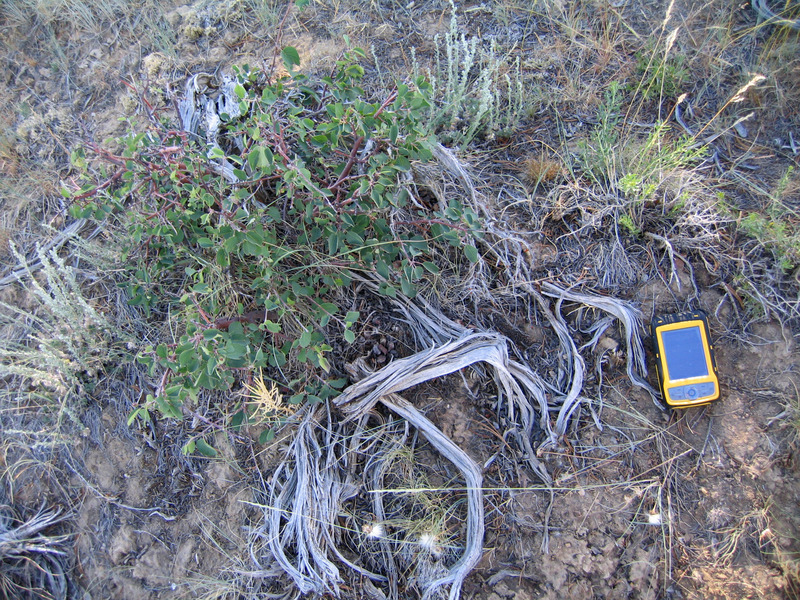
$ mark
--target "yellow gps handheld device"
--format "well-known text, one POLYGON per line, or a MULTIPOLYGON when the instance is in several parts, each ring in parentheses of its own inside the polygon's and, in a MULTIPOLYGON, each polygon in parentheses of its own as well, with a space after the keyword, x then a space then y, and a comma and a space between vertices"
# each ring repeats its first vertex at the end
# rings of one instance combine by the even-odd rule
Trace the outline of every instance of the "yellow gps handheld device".
POLYGON ((707 315, 700 311, 656 317, 652 322, 651 327, 659 383, 663 399, 667 406, 675 408, 682 408, 706 404, 719 398, 720 391, 713 345, 711 345, 707 315))

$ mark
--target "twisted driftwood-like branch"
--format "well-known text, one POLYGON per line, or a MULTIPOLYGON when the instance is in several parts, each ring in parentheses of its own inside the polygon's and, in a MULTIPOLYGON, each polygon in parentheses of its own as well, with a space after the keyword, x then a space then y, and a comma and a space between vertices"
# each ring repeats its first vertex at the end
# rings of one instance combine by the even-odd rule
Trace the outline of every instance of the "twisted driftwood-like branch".
POLYGON ((767 5, 765 0, 752 0, 752 6, 759 16, 764 19, 766 23, 790 28, 796 30, 800 30, 800 19, 788 19, 780 16, 770 9, 767 5))
POLYGON ((546 282, 542 283, 542 293, 547 296, 570 301, 600 309, 618 319, 623 325, 627 350, 627 361, 626 368, 627 374, 632 383, 648 392, 654 399, 658 393, 648 384, 643 375, 647 371, 645 351, 640 334, 642 327, 642 316, 641 311, 630 303, 619 299, 592 294, 575 292, 563 289, 551 283, 546 282))
POLYGON ((449 574, 430 583, 424 593, 423 600, 430 599, 440 587, 450 585, 449 599, 454 600, 459 598, 461 588, 466 577, 481 559, 484 535, 484 513, 481 470, 469 456, 446 436, 429 420, 409 402, 395 393, 381 398, 381 403, 414 426, 440 454, 448 459, 460 470, 466 482, 466 491, 468 499, 467 509, 468 511, 465 548, 461 557, 449 570, 449 574))

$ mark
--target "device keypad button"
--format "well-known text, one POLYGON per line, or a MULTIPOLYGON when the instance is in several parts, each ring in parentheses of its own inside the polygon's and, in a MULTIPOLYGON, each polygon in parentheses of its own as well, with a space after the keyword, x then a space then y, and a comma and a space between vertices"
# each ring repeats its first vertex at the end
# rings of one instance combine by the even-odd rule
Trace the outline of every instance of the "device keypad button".
POLYGON ((698 393, 702 396, 710 396, 714 394, 715 390, 715 386, 713 382, 709 382, 697 386, 698 388, 698 393))

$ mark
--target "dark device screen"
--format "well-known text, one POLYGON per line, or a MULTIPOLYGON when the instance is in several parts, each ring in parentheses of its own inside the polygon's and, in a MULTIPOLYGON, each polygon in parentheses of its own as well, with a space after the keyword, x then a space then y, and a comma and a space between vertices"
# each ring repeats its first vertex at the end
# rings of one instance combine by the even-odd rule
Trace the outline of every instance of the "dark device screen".
POLYGON ((708 376, 707 362, 702 340, 702 335, 698 326, 661 332, 662 342, 670 381, 708 376))

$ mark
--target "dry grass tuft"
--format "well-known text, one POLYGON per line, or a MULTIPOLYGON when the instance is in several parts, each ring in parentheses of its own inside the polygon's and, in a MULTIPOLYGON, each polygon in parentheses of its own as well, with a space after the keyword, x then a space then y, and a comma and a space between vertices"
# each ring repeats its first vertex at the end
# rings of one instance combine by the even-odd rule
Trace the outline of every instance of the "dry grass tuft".
POLYGON ((547 183, 554 182, 563 175, 563 168, 561 163, 554 160, 543 154, 529 156, 521 161, 520 169, 526 182, 535 187, 542 183, 547 183))

